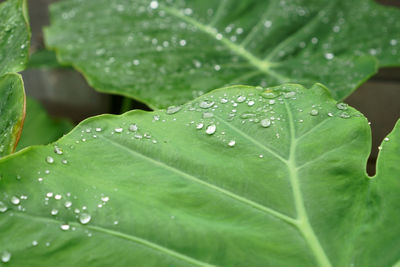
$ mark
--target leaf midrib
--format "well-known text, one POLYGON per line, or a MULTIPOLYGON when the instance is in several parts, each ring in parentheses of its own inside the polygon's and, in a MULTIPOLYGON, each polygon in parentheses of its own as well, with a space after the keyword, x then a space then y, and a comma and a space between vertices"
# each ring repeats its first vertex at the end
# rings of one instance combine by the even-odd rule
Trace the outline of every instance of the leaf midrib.
MULTIPOLYGON (((252 65, 258 69, 265 74, 272 75, 270 69, 270 68, 278 63, 271 62, 267 60, 263 60, 258 58, 251 53, 242 46, 236 44, 225 38, 222 34, 222 38, 218 40, 231 50, 234 54, 238 55, 245 59, 252 65)), ((183 14, 178 10, 172 7, 168 7, 164 5, 160 5, 159 9, 162 9, 169 14, 173 16, 191 24, 196 27, 201 31, 209 35, 215 39, 218 32, 215 28, 209 25, 202 24, 194 19, 183 14)))

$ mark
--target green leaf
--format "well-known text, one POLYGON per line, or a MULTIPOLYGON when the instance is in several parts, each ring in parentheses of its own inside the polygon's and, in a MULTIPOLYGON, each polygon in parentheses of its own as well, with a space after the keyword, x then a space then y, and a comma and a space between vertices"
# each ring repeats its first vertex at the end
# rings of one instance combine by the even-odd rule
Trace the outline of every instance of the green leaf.
POLYGON ((67 67, 62 65, 57 61, 56 57, 56 54, 52 51, 46 50, 39 50, 32 54, 30 58, 28 63, 27 68, 65 68, 67 67))
POLYGON ((26 112, 26 117, 20 140, 18 143, 17 150, 21 150, 23 148, 34 145, 44 144, 48 144, 55 141, 71 130, 73 128, 73 124, 69 121, 64 119, 54 119, 49 116, 44 108, 38 102, 33 99, 28 97, 27 99, 26 112))
POLYGON ((28 59, 29 54, 30 40, 31 34, 28 19, 26 1, 24 0, 9 0, 0 4, 0 76, 8 72, 17 72, 23 70, 28 59))
POLYGON ((389 266, 399 260, 400 233, 398 210, 400 125, 389 137, 390 141, 384 144, 378 167, 378 175, 372 179, 365 174, 365 167, 371 145, 371 135, 367 120, 357 111, 342 104, 337 105, 323 86, 316 85, 309 89, 289 84, 265 90, 241 86, 216 90, 184 105, 154 112, 134 111, 119 116, 105 115, 88 119, 54 145, 29 148, 0 160, 0 199, 3 211, 0 215, 0 248, 5 255, 12 254, 7 266, 51 266, 55 265, 126 266, 133 262, 139 266, 351 266, 389 266))
POLYGON ((334 0, 264 1, 255 0, 183 1, 118 0, 111 3, 107 0, 91 1, 67 0, 51 5, 51 26, 45 29, 45 37, 48 48, 56 50, 60 63, 72 65, 81 72, 92 86, 102 92, 114 93, 138 99, 155 108, 181 104, 212 89, 231 84, 244 84, 270 86, 288 82, 299 82, 309 86, 318 81, 329 86, 335 99, 343 99, 374 73, 378 67, 400 65, 400 11, 395 8, 381 6, 371 0, 334 0))
POLYGON ((7 74, 0 77, 0 148, 0 157, 12 153, 15 149, 21 133, 25 114, 25 96, 22 78, 19 74, 7 74))

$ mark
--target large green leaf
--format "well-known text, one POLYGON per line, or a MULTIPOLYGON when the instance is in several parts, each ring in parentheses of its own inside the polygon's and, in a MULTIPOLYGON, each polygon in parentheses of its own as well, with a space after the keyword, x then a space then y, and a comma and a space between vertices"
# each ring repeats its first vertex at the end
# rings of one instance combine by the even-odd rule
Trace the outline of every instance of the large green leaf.
POLYGON ((183 103, 214 88, 230 84, 244 84, 270 86, 286 82, 299 82, 309 86, 318 81, 330 86, 334 99, 343 99, 376 71, 378 58, 380 67, 400 65, 400 13, 398 9, 381 6, 370 0, 293 0, 289 1, 231 0, 211 1, 199 0, 185 1, 118 0, 111 3, 107 0, 67 0, 51 5, 51 26, 44 31, 48 47, 56 50, 60 63, 72 65, 84 74, 90 84, 100 91, 119 94, 138 99, 156 108, 183 103))
POLYGON ((400 124, 384 145, 379 160, 378 175, 372 179, 366 175, 365 168, 371 144, 368 122, 359 112, 342 104, 337 105, 325 88, 319 85, 306 89, 298 85, 285 85, 263 91, 252 87, 235 87, 217 90, 182 106, 154 112, 134 111, 119 116, 105 115, 88 119, 54 145, 29 148, 0 160, 0 199, 2 206, 0 217, 0 246, 9 266, 129 266, 210 266, 390 266, 399 260, 400 235, 399 218, 399 158, 400 124))
POLYGON ((27 13, 26 0, 9 0, 0 4, 0 76, 8 72, 17 72, 23 70, 28 59, 30 42, 30 30, 27 13))
POLYGON ((22 78, 19 74, 7 74, 0 77, 0 157, 12 153, 15 149, 21 133, 25 114, 25 96, 22 78))
POLYGON ((28 97, 26 102, 26 116, 25 121, 20 140, 18 143, 17 150, 33 145, 48 144, 55 141, 71 130, 73 128, 73 124, 69 121, 64 119, 54 119, 49 116, 44 108, 38 102, 33 99, 28 97))

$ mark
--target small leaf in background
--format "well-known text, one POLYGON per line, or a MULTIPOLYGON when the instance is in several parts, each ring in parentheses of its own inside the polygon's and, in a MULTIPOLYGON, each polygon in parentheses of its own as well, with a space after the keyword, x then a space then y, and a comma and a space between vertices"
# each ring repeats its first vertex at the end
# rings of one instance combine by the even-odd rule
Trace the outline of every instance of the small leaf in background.
POLYGON ((62 65, 57 61, 55 52, 54 51, 44 50, 40 50, 38 51, 37 51, 31 55, 27 66, 28 69, 37 68, 66 68, 68 67, 62 65))
POLYGON ((11 74, 11 73, 0 77, 0 157, 10 154, 15 150, 21 133, 25 114, 25 96, 22 78, 19 74, 11 74))
POLYGON ((33 99, 28 97, 26 104, 26 116, 25 121, 20 140, 18 143, 17 150, 21 150, 23 148, 34 145, 48 144, 55 141, 71 130, 73 128, 73 124, 69 121, 64 119, 54 119, 49 116, 44 108, 38 102, 33 99))
POLYGON ((368 177, 365 170, 371 142, 371 135, 367 120, 356 110, 333 100, 325 87, 317 84, 308 90, 299 85, 290 84, 268 89, 240 86, 216 90, 182 106, 174 106, 154 112, 134 111, 119 116, 107 115, 91 118, 83 122, 70 133, 52 145, 29 148, 0 161, 0 249, 8 258, 7 266, 74 266, 127 266, 133 262, 139 266, 390 266, 399 261, 400 234, 399 191, 399 123, 383 144, 376 178, 368 177))
POLYGON ((30 30, 25 0, 9 0, 0 4, 0 75, 10 72, 17 72, 23 70, 28 59, 30 42, 30 30))
POLYGON ((111 3, 107 0, 86 1, 67 0, 51 5, 51 26, 45 29, 45 39, 48 47, 55 50, 61 63, 73 65, 84 75, 92 86, 102 92, 114 93, 138 99, 155 108, 165 107, 183 103, 215 88, 231 84, 242 84, 270 86, 288 82, 298 82, 309 86, 318 81, 329 86, 334 99, 343 99, 356 89, 359 85, 376 72, 377 67, 400 65, 400 11, 396 8, 382 6, 371 0, 334 0, 268 1, 250 0, 184 1, 118 0, 111 3))

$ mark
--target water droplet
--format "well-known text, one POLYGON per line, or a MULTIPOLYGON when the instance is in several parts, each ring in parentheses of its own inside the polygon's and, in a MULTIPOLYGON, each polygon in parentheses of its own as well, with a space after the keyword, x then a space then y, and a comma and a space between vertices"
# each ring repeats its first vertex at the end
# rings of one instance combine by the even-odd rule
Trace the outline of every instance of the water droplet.
POLYGON ((346 103, 337 103, 336 105, 337 109, 342 110, 347 110, 348 106, 346 103))
POLYGON ((224 98, 223 98, 219 101, 223 104, 224 104, 228 102, 228 99, 224 98))
POLYGON ((32 240, 32 245, 35 246, 39 245, 38 244, 38 241, 34 240, 33 242, 32 240))
POLYGON ((207 109, 213 106, 214 104, 214 103, 212 100, 211 102, 207 101, 203 101, 199 103, 199 106, 204 109, 207 109))
POLYGON ((397 44, 397 40, 393 39, 391 41, 390 39, 390 43, 393 47, 394 46, 397 44))
POLYGON ((108 202, 109 201, 109 197, 108 196, 105 196, 101 197, 101 200, 104 202, 108 202))
POLYGON ((0 213, 2 213, 6 212, 8 208, 5 204, 4 202, 0 201, 0 213))
POLYGON ((54 152, 59 155, 62 155, 63 153, 62 149, 57 146, 54 147, 54 152))
POLYGON ((386 142, 390 140, 387 136, 386 138, 385 136, 384 141, 386 141, 386 142))
POLYGON ((68 224, 63 224, 60 226, 61 230, 66 231, 70 229, 70 225, 68 224))
POLYGON ((236 142, 235 140, 231 140, 228 142, 228 146, 232 147, 235 146, 236 142))
POLYGON ((252 113, 244 113, 239 116, 244 119, 251 118, 256 116, 256 114, 252 113))
POLYGON ((67 164, 68 162, 68 161, 64 159, 65 160, 60 161, 64 164, 67 164))
POLYGON ((10 261, 11 257, 12 256, 10 252, 6 251, 3 251, 1 257, 1 261, 4 263, 6 263, 10 261))
POLYGON ((310 115, 315 116, 317 116, 319 113, 320 112, 316 109, 312 109, 310 112, 310 115))
POLYGON ((252 106, 256 103, 252 100, 251 100, 248 102, 248 106, 252 106))
POLYGON ((20 199, 18 197, 14 196, 12 196, 11 199, 11 203, 15 205, 21 204, 20 203, 20 199))
POLYGON ((264 23, 264 25, 266 28, 270 28, 272 26, 272 22, 270 20, 266 20, 264 23))
POLYGON ((284 97, 287 98, 291 98, 295 96, 296 94, 296 92, 292 91, 290 92, 288 92, 284 94, 284 97))
POLYGON ((202 129, 204 125, 203 123, 197 123, 196 125, 196 129, 202 129))
POLYGON ((185 46, 186 44, 186 40, 183 40, 183 39, 179 41, 180 46, 185 46))
POLYGON ((264 156, 265 155, 261 154, 260 153, 259 158, 263 158, 264 156))
POLYGON ((180 112, 181 106, 169 106, 167 109, 166 113, 172 115, 170 114, 174 114, 178 112, 179 110, 180 112))
POLYGON ((265 98, 270 99, 278 97, 278 93, 275 92, 271 90, 266 90, 265 92, 261 93, 261 96, 265 98))
POLYGON ((221 66, 219 65, 215 65, 214 68, 217 72, 218 71, 221 69, 221 66))
POLYGON ((96 128, 95 129, 96 132, 101 132, 102 130, 102 128, 98 127, 96 128))
POLYGON ((260 122, 261 126, 265 128, 270 127, 271 123, 270 119, 266 119, 268 118, 261 120, 260 122))
POLYGON ((204 112, 203 114, 203 118, 211 118, 215 115, 213 113, 209 112, 204 112))
POLYGON ((329 117, 333 117, 333 113, 329 112, 328 115, 329 117))
POLYGON ((117 133, 122 133, 123 132, 123 128, 116 128, 113 130, 117 133))
POLYGON ((64 204, 64 205, 66 208, 70 208, 72 206, 72 202, 70 201, 66 201, 64 204))
POLYGON ((46 162, 50 164, 53 164, 54 162, 54 158, 50 157, 52 156, 47 156, 49 157, 46 157, 46 162))
POLYGON ((244 102, 246 99, 246 97, 244 96, 240 96, 237 98, 237 102, 240 103, 244 102))
POLYGON ((324 55, 327 60, 332 60, 334 58, 334 54, 332 53, 325 53, 325 55, 324 55))
POLYGON ((210 135, 214 134, 216 131, 216 125, 214 124, 210 125, 209 125, 206 130, 206 133, 210 135))
POLYGON ((159 5, 158 1, 151 1, 150 4, 150 8, 152 9, 156 9, 160 6, 159 5))
POLYGON ((59 194, 57 194, 53 197, 57 200, 59 200, 63 197, 59 194))
POLYGON ((81 224, 88 224, 90 222, 91 218, 91 216, 87 213, 83 213, 79 215, 79 220, 81 224))
POLYGON ((138 126, 135 124, 131 124, 129 127, 129 131, 134 132, 136 132, 138 130, 138 126))
POLYGON ((50 198, 53 197, 53 193, 52 192, 48 192, 47 194, 46 192, 46 197, 50 198))
POLYGON ((56 209, 52 209, 51 211, 51 215, 55 216, 56 215, 58 214, 58 210, 56 209))
POLYGON ((350 114, 349 114, 346 112, 342 112, 340 115, 341 118, 345 118, 346 119, 351 117, 350 114))

